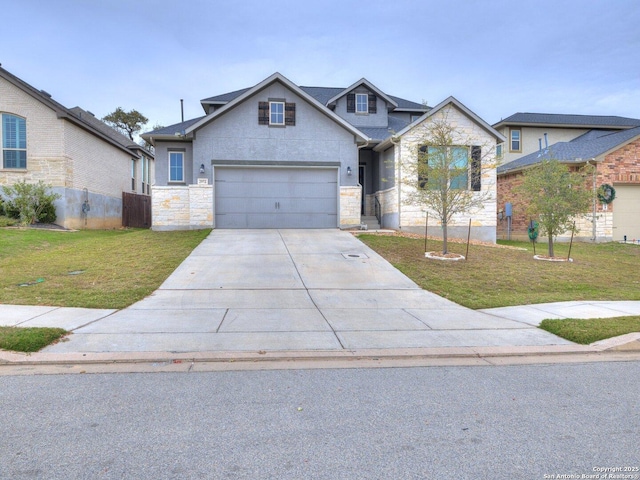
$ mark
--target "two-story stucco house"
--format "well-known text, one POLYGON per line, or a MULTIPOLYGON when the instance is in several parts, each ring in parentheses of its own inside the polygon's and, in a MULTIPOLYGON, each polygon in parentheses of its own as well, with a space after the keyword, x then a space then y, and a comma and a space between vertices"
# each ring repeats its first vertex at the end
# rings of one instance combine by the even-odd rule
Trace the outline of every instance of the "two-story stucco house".
MULTIPOLYGON (((497 131, 452 97, 433 108, 387 94, 364 78, 345 88, 300 87, 277 72, 254 86, 201 100, 204 116, 141 135, 154 144, 156 156, 156 184, 152 190, 153 229, 224 228, 347 228, 360 226, 364 218, 375 216, 383 228, 424 231, 425 210, 408 203, 400 165, 414 156, 419 126, 444 116, 468 134, 470 142, 461 146, 470 158, 472 145, 487 145, 487 160, 481 171, 482 183, 473 186, 490 194, 484 207, 472 213, 474 238, 495 241, 496 212, 495 193, 495 146, 505 140, 497 131)), ((450 226, 453 236, 457 226, 468 225, 470 216, 464 216, 450 226)))
POLYGON ((0 137, 2 152, 0 171, 0 185, 12 185, 19 181, 36 182, 40 180, 52 186, 52 190, 61 196, 55 203, 57 218, 56 223, 67 228, 117 228, 122 226, 122 200, 123 192, 149 195, 154 173, 154 156, 137 144, 94 117, 91 113, 78 107, 68 109, 57 102, 46 92, 33 87, 4 69, 0 67, 0 137))

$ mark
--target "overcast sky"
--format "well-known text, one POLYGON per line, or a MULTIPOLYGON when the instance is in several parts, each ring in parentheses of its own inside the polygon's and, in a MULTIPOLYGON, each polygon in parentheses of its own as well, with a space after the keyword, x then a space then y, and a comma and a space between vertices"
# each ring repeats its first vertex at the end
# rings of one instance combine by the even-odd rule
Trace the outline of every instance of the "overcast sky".
POLYGON ((33 86, 48 91, 59 102, 68 107, 80 106, 101 117, 120 106, 127 110, 136 109, 149 118, 149 128, 156 123, 166 126, 180 121, 180 98, 184 99, 185 119, 203 115, 200 99, 252 86, 277 71, 301 86, 347 87, 363 76, 386 93, 433 106, 452 95, 490 124, 517 112, 617 115, 640 118, 640 0, 522 0, 388 0, 384 1, 316 0, 22 0, 5 3, 2 8, 0 62, 4 68, 33 86))

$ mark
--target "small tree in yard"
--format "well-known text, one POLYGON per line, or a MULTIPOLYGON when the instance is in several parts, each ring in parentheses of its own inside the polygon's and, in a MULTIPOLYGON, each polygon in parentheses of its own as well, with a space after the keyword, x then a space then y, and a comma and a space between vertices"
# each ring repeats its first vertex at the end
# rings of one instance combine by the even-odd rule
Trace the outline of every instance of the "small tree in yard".
POLYGON ((149 119, 134 109, 126 113, 120 106, 115 111, 102 118, 103 121, 122 133, 126 135, 133 141, 134 134, 138 133, 148 121, 149 119))
POLYGON ((49 192, 50 187, 41 181, 36 184, 30 184, 25 181, 21 181, 11 186, 3 186, 2 190, 7 199, 5 209, 16 211, 21 225, 25 226, 35 223, 42 218, 46 218, 48 224, 55 221, 55 210, 52 203, 61 196, 58 194, 49 192))
POLYGON ((490 195, 490 191, 481 189, 481 169, 489 165, 483 163, 483 155, 493 150, 487 146, 483 146, 470 139, 454 124, 449 122, 446 116, 423 125, 412 156, 416 161, 402 163, 402 183, 410 187, 406 199, 411 204, 426 207, 427 210, 435 213, 441 224, 443 236, 443 254, 448 253, 448 227, 455 215, 464 214, 481 207, 490 195))
POLYGON ((529 215, 538 217, 541 233, 548 236, 548 253, 549 257, 554 257, 554 242, 558 235, 574 229, 574 216, 588 212, 594 193, 589 190, 585 181, 585 176, 591 173, 592 166, 586 167, 577 172, 571 172, 568 166, 553 159, 543 161, 534 167, 525 171, 523 183, 515 189, 516 193, 522 194, 528 203, 527 211, 529 215))

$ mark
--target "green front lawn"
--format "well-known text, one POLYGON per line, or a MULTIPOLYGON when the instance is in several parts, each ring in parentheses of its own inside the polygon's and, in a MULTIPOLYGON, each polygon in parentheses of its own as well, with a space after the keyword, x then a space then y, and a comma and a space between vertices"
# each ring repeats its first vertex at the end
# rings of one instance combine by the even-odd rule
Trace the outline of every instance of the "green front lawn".
POLYGON ((68 333, 63 329, 59 328, 37 327, 29 327, 25 328, 0 326, 0 349, 29 353, 36 352, 45 347, 55 342, 68 333))
POLYGON ((633 332, 640 332, 640 316, 626 316, 624 317, 589 319, 547 319, 540 323, 540 328, 571 341, 581 344, 590 344, 597 341, 633 332))
POLYGON ((211 230, 160 232, 138 229, 66 232, 31 229, 0 229, 0 303, 12 304, 121 309, 152 293, 208 234, 211 230))
MULTIPOLYGON (((465 306, 475 309, 576 300, 640 300, 640 246, 615 243, 598 244, 574 243, 571 252, 574 263, 556 263, 533 260, 532 244, 524 242, 500 242, 502 246, 515 247, 520 249, 470 245, 468 261, 446 262, 424 258, 424 239, 387 235, 360 234, 359 238, 423 288, 465 306)), ((569 245, 562 243, 555 245, 556 256, 567 256, 569 245)), ((465 255, 466 244, 450 243, 450 251, 465 255)), ((440 242, 428 240, 427 251, 437 251, 442 248, 440 242)), ((546 254, 545 245, 537 245, 536 252, 546 254)))

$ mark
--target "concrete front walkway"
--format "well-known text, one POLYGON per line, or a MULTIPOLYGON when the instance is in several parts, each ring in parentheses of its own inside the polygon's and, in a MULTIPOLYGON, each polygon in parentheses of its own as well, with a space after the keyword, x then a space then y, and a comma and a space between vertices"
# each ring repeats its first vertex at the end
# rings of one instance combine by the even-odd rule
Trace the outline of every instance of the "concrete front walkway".
POLYGON ((133 352, 328 351, 446 347, 501 347, 571 345, 566 341, 538 329, 527 315, 504 315, 470 310, 423 290, 351 234, 337 230, 214 230, 152 295, 122 311, 30 307, 6 307, 3 324, 60 326, 74 331, 68 340, 46 348, 44 353, 133 352), (35 310, 38 314, 29 319, 24 318, 35 310))

